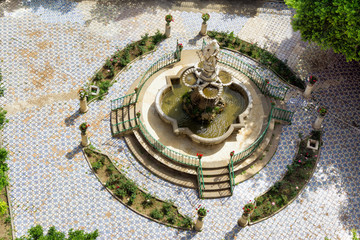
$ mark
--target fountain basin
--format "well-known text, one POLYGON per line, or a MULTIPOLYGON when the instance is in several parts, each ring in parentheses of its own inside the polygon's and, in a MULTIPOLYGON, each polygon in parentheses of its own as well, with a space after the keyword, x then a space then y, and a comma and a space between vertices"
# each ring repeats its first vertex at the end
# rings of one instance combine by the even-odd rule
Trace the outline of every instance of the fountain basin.
MULTIPOLYGON (((173 131, 176 135, 187 135, 193 142, 209 145, 213 145, 221 143, 227 139, 234 131, 243 127, 244 123, 252 108, 252 99, 250 93, 243 84, 237 81, 232 81, 224 90, 225 98, 227 98, 227 94, 235 92, 235 96, 240 96, 241 94, 243 107, 239 113, 240 114, 235 114, 235 119, 223 129, 219 130, 220 134, 215 134, 215 137, 211 136, 205 136, 201 133, 194 132, 194 126, 184 127, 182 120, 178 121, 175 117, 170 116, 163 111, 162 107, 164 99, 168 102, 178 102, 181 95, 187 91, 173 83, 182 83, 180 80, 184 72, 190 69, 188 68, 179 72, 178 75, 172 76, 167 76, 167 85, 160 89, 155 100, 155 109, 162 121, 172 125, 173 131), (180 95, 176 100, 176 96, 167 100, 167 95, 176 90, 180 95)), ((222 120, 214 119, 214 125, 210 127, 210 131, 217 131, 216 127, 224 127, 222 120)), ((179 106, 175 106, 170 109, 171 115, 182 115, 176 111, 181 111, 179 106)), ((227 110, 231 113, 235 111, 231 107, 227 110)), ((234 105, 239 105, 239 102, 235 102, 234 105)), ((202 132, 201 128, 198 132, 202 132)), ((230 120, 224 120, 228 122, 230 120)))

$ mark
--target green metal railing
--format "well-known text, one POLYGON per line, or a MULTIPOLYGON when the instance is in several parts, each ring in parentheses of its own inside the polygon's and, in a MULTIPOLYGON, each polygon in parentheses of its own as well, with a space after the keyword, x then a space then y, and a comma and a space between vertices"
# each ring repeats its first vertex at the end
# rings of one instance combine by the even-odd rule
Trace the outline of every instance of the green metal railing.
POLYGON ((136 103, 137 99, 135 95, 136 94, 135 92, 124 96, 117 99, 111 100, 111 110, 114 110, 131 105, 136 103))
POLYGON ((133 129, 138 128, 138 126, 137 121, 138 117, 136 117, 134 118, 119 122, 115 124, 111 124, 111 127, 113 127, 115 126, 117 130, 113 135, 121 134, 122 133, 133 129), (119 129, 118 126, 121 125, 124 127, 121 129, 119 129), (136 122, 134 123, 136 124, 131 124, 132 121, 136 122))
POLYGON ((294 113, 290 111, 278 108, 274 108, 274 110, 272 114, 272 118, 279 120, 285 121, 289 123, 291 123, 292 118, 294 113))
POLYGON ((186 155, 175 151, 167 147, 157 140, 149 133, 144 125, 141 121, 142 120, 138 119, 139 124, 139 128, 141 132, 150 145, 156 149, 159 152, 171 159, 179 163, 191 166, 197 167, 199 166, 198 159, 197 157, 193 156, 186 155))
POLYGON ((205 190, 204 179, 202 167, 201 159, 199 159, 199 165, 197 169, 198 176, 199 190, 199 195, 201 199, 203 196, 203 191, 205 190))
POLYGON ((272 85, 265 80, 253 67, 236 57, 228 53, 221 51, 218 53, 219 62, 231 67, 241 72, 251 79, 257 86, 260 90, 262 93, 275 98, 283 100, 285 97, 288 90, 288 87, 279 87, 272 85))
POLYGON ((268 130, 271 121, 272 111, 273 113, 273 108, 272 106, 271 111, 269 117, 269 119, 266 127, 262 134, 247 148, 244 150, 238 153, 234 154, 233 159, 233 161, 235 164, 240 161, 245 159, 253 153, 258 147, 264 138, 268 130))
POLYGON ((234 156, 231 156, 230 159, 229 166, 228 164, 229 170, 229 176, 230 184, 231 194, 233 194, 233 190, 235 186, 235 179, 234 170, 232 157, 234 156))
POLYGON ((142 89, 144 85, 151 76, 163 68, 167 66, 180 61, 180 55, 181 57, 180 50, 177 48, 175 52, 174 53, 170 53, 162 57, 153 64, 150 66, 141 79, 137 87, 138 89, 138 93, 136 97, 136 101, 138 100, 139 94, 142 89))

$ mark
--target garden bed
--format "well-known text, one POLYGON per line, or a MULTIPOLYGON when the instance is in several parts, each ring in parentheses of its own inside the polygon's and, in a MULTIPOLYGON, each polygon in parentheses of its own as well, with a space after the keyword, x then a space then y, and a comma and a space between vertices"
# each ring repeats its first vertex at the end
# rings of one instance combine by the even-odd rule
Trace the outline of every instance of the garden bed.
POLYGON ((147 34, 141 37, 141 40, 132 43, 126 46, 124 49, 116 51, 111 57, 107 59, 105 63, 97 72, 93 77, 90 82, 89 86, 94 85, 99 87, 99 93, 96 95, 92 95, 90 89, 87 89, 88 93, 87 101, 90 101, 95 98, 102 100, 105 95, 108 91, 108 89, 112 86, 114 77, 122 70, 132 61, 138 57, 143 55, 149 52, 154 50, 156 45, 160 42, 166 38, 159 30, 152 37, 147 34))
POLYGON ((84 152, 90 165, 95 174, 107 190, 119 201, 137 213, 159 223, 176 228, 182 228, 180 229, 190 230, 193 225, 192 219, 179 213, 177 206, 176 207, 172 201, 163 201, 141 189, 131 180, 126 178, 113 164, 108 156, 90 148, 84 148, 84 152))
POLYGON ((242 54, 250 57, 261 64, 267 67, 277 75, 285 82, 303 90, 305 89, 305 82, 300 79, 284 62, 279 59, 273 54, 266 50, 259 47, 256 43, 252 44, 248 42, 242 40, 237 37, 235 37, 233 32, 230 33, 213 31, 208 31, 208 36, 215 39, 219 42, 220 47, 224 48, 228 48, 237 51, 242 54))
POLYGON ((254 224, 270 217, 276 214, 297 198, 312 176, 316 168, 318 158, 320 149, 314 150, 307 148, 307 142, 309 138, 317 140, 321 142, 321 131, 313 131, 310 136, 305 138, 300 141, 298 151, 292 163, 287 166, 287 171, 282 179, 274 184, 267 192, 255 199, 257 208, 254 211, 250 218, 250 224, 254 224))

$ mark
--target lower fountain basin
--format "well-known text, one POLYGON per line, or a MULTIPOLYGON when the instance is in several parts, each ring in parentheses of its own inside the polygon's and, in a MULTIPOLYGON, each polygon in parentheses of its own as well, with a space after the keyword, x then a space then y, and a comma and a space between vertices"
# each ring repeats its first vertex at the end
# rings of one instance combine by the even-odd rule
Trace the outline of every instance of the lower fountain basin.
POLYGON ((231 84, 224 88, 222 96, 227 104, 225 110, 218 115, 214 120, 205 125, 190 118, 181 107, 182 101, 182 97, 190 88, 186 86, 179 81, 181 74, 187 70, 186 68, 176 76, 167 77, 168 84, 158 91, 155 102, 155 107, 158 114, 163 121, 172 125, 175 134, 185 134, 195 142, 210 145, 218 144, 226 140, 233 132, 233 131, 241 128, 252 107, 252 99, 249 92, 244 85, 234 80, 231 84))

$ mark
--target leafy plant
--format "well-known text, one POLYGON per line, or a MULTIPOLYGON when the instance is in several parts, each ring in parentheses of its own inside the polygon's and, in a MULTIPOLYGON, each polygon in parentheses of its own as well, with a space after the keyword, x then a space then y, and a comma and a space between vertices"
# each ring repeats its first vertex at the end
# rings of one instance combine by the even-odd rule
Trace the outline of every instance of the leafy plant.
POLYGON ((141 45, 143 46, 147 43, 145 42, 149 39, 149 35, 147 32, 145 35, 141 36, 140 46, 141 45))
POLYGON ((167 217, 167 222, 171 224, 175 224, 176 221, 176 217, 174 213, 170 213, 167 217))
POLYGON ((210 14, 206 13, 202 14, 202 16, 203 24, 207 24, 206 23, 210 18, 210 14))
POLYGON ((15 239, 18 240, 35 240, 39 239, 43 240, 47 239, 58 240, 56 239, 63 240, 95 240, 98 236, 98 229, 93 232, 89 233, 85 233, 84 230, 76 230, 70 229, 68 233, 69 238, 65 238, 65 234, 56 230, 54 226, 50 227, 46 235, 44 237, 44 232, 42 226, 40 225, 36 225, 28 230, 29 236, 30 237, 21 236, 23 237, 17 238, 15 239))
POLYGON ((153 218, 158 220, 163 218, 163 216, 161 212, 157 209, 155 209, 151 211, 150 216, 153 218))
POLYGON ((5 218, 4 223, 7 224, 11 223, 11 217, 9 216, 5 218))
POLYGON ((97 73, 96 74, 94 80, 97 81, 99 81, 103 79, 104 77, 102 73, 103 72, 99 72, 97 73))
POLYGON ((162 211, 166 216, 169 215, 170 212, 173 205, 173 203, 169 201, 165 202, 164 202, 162 206, 162 211))
POLYGON ((4 124, 10 122, 8 121, 10 120, 6 119, 6 115, 7 111, 0 107, 0 131, 4 126, 4 124))
POLYGON ((152 206, 154 202, 154 197, 149 193, 144 193, 143 195, 145 199, 142 203, 143 207, 146 208, 152 206))
POLYGON ((191 228, 193 224, 192 220, 189 216, 185 216, 181 222, 181 226, 185 228, 191 228))
POLYGON ((154 45, 155 45, 161 41, 162 40, 166 38, 167 37, 158 30, 157 31, 153 37, 152 41, 154 45))
POLYGON ((127 179, 125 183, 124 184, 124 188, 129 196, 133 194, 137 191, 137 187, 133 181, 128 179, 127 179))
POLYGON ((134 199, 135 200, 137 195, 135 191, 134 193, 132 193, 127 203, 128 205, 132 205, 134 203, 134 199))
POLYGON ((0 201, 0 215, 4 215, 7 211, 8 207, 7 203, 4 201, 0 201))

